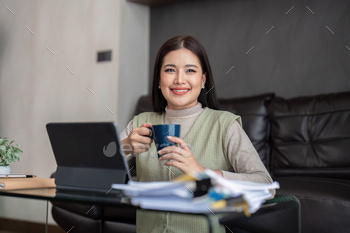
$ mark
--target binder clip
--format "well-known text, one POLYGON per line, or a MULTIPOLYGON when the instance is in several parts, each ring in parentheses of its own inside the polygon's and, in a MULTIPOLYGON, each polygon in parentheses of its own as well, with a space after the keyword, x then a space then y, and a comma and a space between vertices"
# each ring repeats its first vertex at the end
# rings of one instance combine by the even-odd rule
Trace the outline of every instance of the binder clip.
POLYGON ((212 183, 210 178, 205 178, 207 179, 204 179, 196 181, 196 188, 194 192, 193 193, 194 197, 198 197, 207 194, 209 189, 212 187, 212 183))

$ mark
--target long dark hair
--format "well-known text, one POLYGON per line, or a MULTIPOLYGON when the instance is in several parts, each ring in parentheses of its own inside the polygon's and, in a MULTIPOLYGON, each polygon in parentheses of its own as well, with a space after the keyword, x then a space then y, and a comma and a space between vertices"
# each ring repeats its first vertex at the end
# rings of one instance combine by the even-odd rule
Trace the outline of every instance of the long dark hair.
POLYGON ((191 36, 177 36, 168 40, 163 44, 159 50, 155 61, 153 78, 152 91, 152 97, 153 111, 160 114, 165 112, 165 107, 167 106, 167 102, 163 95, 161 91, 158 87, 160 82, 160 72, 164 57, 170 52, 178 49, 185 48, 189 50, 195 54, 198 58, 200 62, 203 72, 206 76, 205 88, 200 90, 201 91, 198 97, 198 102, 200 102, 203 107, 208 107, 212 109, 218 109, 218 105, 215 90, 215 86, 208 58, 205 50, 201 43, 195 38, 191 36))

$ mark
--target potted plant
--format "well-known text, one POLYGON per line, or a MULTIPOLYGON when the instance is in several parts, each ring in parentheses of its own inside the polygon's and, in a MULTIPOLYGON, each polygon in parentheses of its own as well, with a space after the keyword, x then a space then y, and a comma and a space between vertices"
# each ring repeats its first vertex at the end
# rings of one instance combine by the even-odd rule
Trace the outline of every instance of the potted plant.
POLYGON ((20 149, 19 150, 19 145, 14 146, 11 144, 15 141, 5 138, 7 137, 3 138, 0 137, 0 174, 10 174, 10 169, 9 165, 13 162, 18 161, 20 157, 20 153, 24 152, 20 149))

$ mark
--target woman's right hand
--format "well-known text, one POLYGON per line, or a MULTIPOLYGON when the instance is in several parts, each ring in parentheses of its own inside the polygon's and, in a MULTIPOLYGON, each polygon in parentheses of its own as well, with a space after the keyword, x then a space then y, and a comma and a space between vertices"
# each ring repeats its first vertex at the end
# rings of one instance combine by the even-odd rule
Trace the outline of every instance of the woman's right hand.
POLYGON ((134 128, 130 133, 128 137, 123 140, 122 141, 123 149, 125 154, 136 154, 148 151, 151 146, 153 139, 150 138, 150 129, 147 127, 152 127, 152 123, 144 123, 138 128, 134 128))

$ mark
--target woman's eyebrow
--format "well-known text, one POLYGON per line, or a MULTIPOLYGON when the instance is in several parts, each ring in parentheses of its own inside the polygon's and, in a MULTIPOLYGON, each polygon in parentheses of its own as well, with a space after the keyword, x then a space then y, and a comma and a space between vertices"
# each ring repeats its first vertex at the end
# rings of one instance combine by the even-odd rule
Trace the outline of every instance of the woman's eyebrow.
POLYGON ((175 67, 173 68, 177 67, 173 64, 167 64, 162 67, 175 67))
MULTIPOLYGON (((176 68, 176 65, 172 64, 167 64, 163 66, 163 68, 168 67, 172 67, 176 68)), ((193 67, 198 68, 198 66, 193 64, 188 64, 184 66, 187 67, 193 67)))
POLYGON ((184 66, 187 67, 193 67, 198 68, 196 65, 192 64, 188 64, 184 66))

